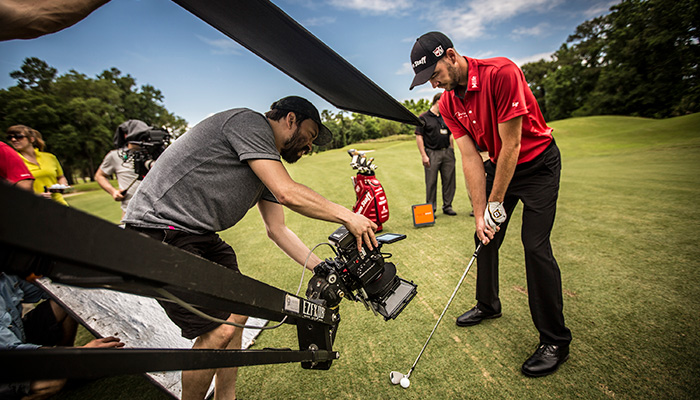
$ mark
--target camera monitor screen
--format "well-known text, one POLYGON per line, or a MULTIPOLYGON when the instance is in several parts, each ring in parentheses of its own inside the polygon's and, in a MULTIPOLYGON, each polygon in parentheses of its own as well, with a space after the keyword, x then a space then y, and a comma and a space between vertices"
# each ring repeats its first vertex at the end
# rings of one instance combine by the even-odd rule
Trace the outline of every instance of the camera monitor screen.
POLYGON ((395 242, 406 238, 406 234, 385 233, 376 237, 377 241, 381 243, 393 243, 395 242))

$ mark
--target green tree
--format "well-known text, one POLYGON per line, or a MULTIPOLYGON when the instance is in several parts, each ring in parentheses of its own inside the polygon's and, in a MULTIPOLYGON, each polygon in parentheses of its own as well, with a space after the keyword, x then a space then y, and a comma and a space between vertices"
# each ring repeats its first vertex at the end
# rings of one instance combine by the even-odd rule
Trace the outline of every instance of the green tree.
POLYGON ((548 76, 556 67, 555 62, 542 59, 538 61, 525 64, 521 67, 530 88, 538 103, 542 113, 546 120, 550 120, 546 105, 546 92, 544 82, 548 76))
POLYGON ((31 89, 40 91, 44 93, 48 92, 51 84, 56 76, 57 70, 38 58, 26 58, 20 70, 11 72, 10 77, 17 80, 19 86, 23 89, 31 89))
POLYGON ((42 133, 47 145, 47 150, 55 154, 63 165, 67 177, 71 182, 73 175, 91 177, 105 154, 113 147, 112 136, 117 126, 128 119, 140 119, 153 126, 166 128, 176 137, 184 132, 188 124, 184 119, 169 112, 162 104, 164 97, 161 91, 150 85, 144 85, 138 88, 135 79, 128 74, 124 76, 115 67, 104 71, 94 79, 74 70, 56 77, 56 70, 37 58, 26 58, 20 70, 11 72, 11 76, 17 80, 17 85, 0 91, 0 127, 4 133, 9 126, 16 124, 28 125, 42 133))
POLYGON ((698 69, 700 65, 700 3, 695 0, 623 0, 620 4, 613 6, 610 14, 581 23, 563 46, 553 54, 553 62, 542 61, 524 65, 523 70, 546 118, 557 119, 575 116, 610 114, 630 115, 661 118, 700 111, 700 79, 698 69))
POLYGON ((620 114, 656 117, 664 117, 698 110, 697 98, 688 102, 690 109, 678 108, 685 97, 698 91, 698 70, 700 63, 700 32, 697 27, 700 22, 700 4, 695 0, 627 0, 611 8, 613 12, 609 16, 610 26, 606 51, 606 73, 602 75, 594 94, 603 98, 606 109, 599 108, 591 110, 601 114, 620 114))

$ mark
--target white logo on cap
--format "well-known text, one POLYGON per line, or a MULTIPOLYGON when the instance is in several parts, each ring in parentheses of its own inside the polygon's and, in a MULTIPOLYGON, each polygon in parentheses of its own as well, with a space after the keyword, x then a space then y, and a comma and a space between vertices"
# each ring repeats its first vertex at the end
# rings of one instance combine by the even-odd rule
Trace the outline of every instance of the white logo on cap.
POLYGON ((441 57, 444 53, 444 51, 441 45, 437 45, 439 46, 437 47, 433 50, 433 54, 437 57, 441 57))
POLYGON ((414 69, 420 65, 428 63, 427 62, 426 56, 423 56, 422 58, 413 62, 413 67, 414 69))

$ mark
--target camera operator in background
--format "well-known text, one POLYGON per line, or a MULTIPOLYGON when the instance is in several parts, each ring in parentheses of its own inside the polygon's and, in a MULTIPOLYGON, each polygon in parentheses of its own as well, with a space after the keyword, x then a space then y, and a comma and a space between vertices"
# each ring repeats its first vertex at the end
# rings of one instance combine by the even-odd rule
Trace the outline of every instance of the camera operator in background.
MULTIPOLYGON (((303 266, 310 249, 286 226, 283 206, 308 217, 343 224, 354 237, 359 251, 363 243, 371 249, 378 245, 374 233, 378 226, 367 218, 328 200, 309 188, 292 180, 281 159, 291 164, 312 151, 312 144, 323 146, 332 141, 331 133, 321 122, 318 111, 308 100, 296 96, 290 96, 275 102, 265 115, 245 108, 231 109, 214 115, 202 121, 168 147, 144 179, 129 205, 123 221, 128 229, 135 229, 157 240, 180 248, 239 272, 236 255, 230 246, 220 239, 216 233, 235 226, 256 203, 263 220, 268 237, 293 260, 303 266)), ((161 305, 171 320, 181 328, 183 337, 196 340, 192 348, 225 349, 240 349, 243 329, 202 318, 173 303, 162 301, 161 305)), ((204 399, 213 377, 216 384, 215 399, 235 399, 236 368, 182 371, 182 399, 204 399)), ((215 310, 202 310, 207 314, 222 320, 243 324, 248 317, 215 310)), ((312 269, 322 261, 312 254, 306 267, 312 269)))
POLYGON ((94 177, 95 181, 99 184, 101 188, 112 196, 115 201, 121 202, 122 218, 126 211, 129 202, 138 187, 140 182, 139 177, 135 170, 133 157, 129 157, 129 151, 133 151, 138 150, 139 146, 129 141, 146 132, 151 128, 144 122, 139 120, 128 120, 118 126, 115 132, 114 139, 115 150, 111 150, 104 158, 94 177), (119 188, 115 188, 110 181, 110 177, 115 173, 119 188))

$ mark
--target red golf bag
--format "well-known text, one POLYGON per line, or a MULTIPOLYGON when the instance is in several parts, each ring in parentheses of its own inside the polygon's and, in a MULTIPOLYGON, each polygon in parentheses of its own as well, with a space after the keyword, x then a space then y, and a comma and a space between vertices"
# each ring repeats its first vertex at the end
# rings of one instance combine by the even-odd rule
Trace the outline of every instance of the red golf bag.
POLYGON ((376 223, 378 227, 377 232, 379 232, 383 229, 382 224, 388 220, 389 216, 389 210, 385 192, 381 184, 375 175, 374 171, 377 166, 373 164, 373 159, 367 159, 362 151, 351 149, 348 152, 352 158, 351 166, 355 169, 359 170, 358 174, 352 178, 353 183, 357 200, 353 208, 354 212, 361 214, 376 223))
POLYGON ((359 213, 376 223, 378 227, 377 232, 383 231, 382 223, 388 221, 389 215, 389 210, 386 195, 382 186, 378 179, 373 175, 365 175, 358 173, 356 177, 352 177, 356 195, 357 201, 353 208, 354 212, 359 213))

